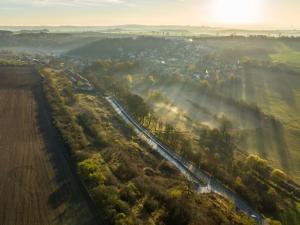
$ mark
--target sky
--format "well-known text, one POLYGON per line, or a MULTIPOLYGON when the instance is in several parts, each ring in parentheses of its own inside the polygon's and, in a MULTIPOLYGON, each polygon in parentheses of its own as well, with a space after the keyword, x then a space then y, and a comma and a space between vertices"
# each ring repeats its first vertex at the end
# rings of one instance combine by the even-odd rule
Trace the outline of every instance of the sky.
POLYGON ((300 29, 300 0, 0 0, 0 26, 58 26, 62 25, 89 26, 119 25, 126 24, 163 25, 180 25, 203 26, 217 26, 257 28, 275 28, 300 29))

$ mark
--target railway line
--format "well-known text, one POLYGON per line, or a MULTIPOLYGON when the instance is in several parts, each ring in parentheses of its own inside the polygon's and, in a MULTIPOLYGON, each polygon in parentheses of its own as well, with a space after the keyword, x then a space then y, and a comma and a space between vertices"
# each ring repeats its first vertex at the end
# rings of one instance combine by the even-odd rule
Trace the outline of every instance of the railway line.
POLYGON ((118 102, 117 100, 110 96, 105 98, 118 114, 127 124, 131 125, 137 134, 155 150, 159 152, 164 158, 173 164, 190 180, 198 185, 198 191, 202 193, 214 192, 228 199, 233 202, 238 209, 244 212, 254 219, 258 224, 266 224, 266 223, 263 217, 236 194, 222 184, 212 176, 207 173, 199 168, 195 168, 191 163, 187 162, 182 158, 169 149, 165 146, 146 129, 141 125, 134 120, 118 102))

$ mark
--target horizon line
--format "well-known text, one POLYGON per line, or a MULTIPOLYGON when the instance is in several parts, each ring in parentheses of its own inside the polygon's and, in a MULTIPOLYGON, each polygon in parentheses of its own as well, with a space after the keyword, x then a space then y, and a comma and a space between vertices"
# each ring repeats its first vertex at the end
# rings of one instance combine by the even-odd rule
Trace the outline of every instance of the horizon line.
POLYGON ((63 25, 0 25, 0 27, 12 27, 10 28, 18 27, 22 27, 39 28, 43 27, 56 28, 62 28, 66 27, 77 28, 84 28, 82 27, 90 28, 111 27, 127 27, 131 26, 152 27, 181 27, 202 28, 218 29, 227 30, 233 30, 258 31, 262 31, 266 30, 273 31, 280 30, 280 31, 284 30, 289 31, 300 31, 300 27, 295 28, 289 27, 281 27, 262 25, 244 25, 246 26, 238 25, 226 25, 222 26, 206 25, 188 25, 164 24, 159 24, 161 25, 153 24, 127 24, 105 25, 65 25, 61 24, 63 25))

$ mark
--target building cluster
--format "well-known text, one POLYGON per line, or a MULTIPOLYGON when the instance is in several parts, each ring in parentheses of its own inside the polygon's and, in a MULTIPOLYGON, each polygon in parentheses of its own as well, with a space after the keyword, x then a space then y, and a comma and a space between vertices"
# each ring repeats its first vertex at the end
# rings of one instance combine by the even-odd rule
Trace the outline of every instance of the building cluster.
POLYGON ((228 62, 228 60, 221 60, 218 56, 212 57, 217 51, 213 48, 202 44, 189 38, 189 39, 177 37, 168 38, 171 44, 159 49, 148 49, 136 52, 127 52, 121 47, 117 48, 119 58, 129 59, 138 61, 141 65, 144 74, 147 75, 151 74, 164 75, 176 74, 182 76, 189 76, 193 79, 198 80, 207 80, 212 79, 213 75, 218 74, 221 76, 227 76, 240 70, 242 67, 239 60, 228 62))

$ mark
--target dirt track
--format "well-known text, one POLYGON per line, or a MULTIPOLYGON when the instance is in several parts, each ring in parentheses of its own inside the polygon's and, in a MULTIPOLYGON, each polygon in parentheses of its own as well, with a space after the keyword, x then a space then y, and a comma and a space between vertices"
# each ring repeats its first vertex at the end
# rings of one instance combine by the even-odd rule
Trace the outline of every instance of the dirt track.
POLYGON ((41 90, 41 79, 32 69, 26 68, 0 67, 0 225, 85 225, 94 225, 94 214, 89 201, 83 193, 77 180, 72 172, 64 154, 65 150, 49 120, 49 114, 41 90))

